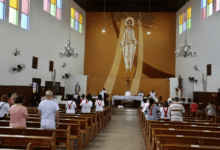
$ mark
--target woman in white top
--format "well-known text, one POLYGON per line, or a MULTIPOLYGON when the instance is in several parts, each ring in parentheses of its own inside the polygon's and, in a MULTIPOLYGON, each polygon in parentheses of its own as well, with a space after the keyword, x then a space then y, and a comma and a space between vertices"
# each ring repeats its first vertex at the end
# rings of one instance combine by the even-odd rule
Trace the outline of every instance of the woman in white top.
POLYGON ((104 101, 102 99, 102 95, 99 95, 98 97, 98 101, 97 99, 95 103, 96 107, 96 111, 103 111, 103 107, 105 106, 104 101))
POLYGON ((86 113, 90 113, 91 112, 91 108, 93 104, 92 101, 89 101, 87 96, 86 99, 81 102, 80 106, 82 106, 81 112, 86 113))
POLYGON ((0 108, 0 120, 3 120, 4 118, 4 116, 6 113, 7 115, 10 109, 10 107, 8 103, 7 104, 8 98, 8 97, 6 94, 1 97, 0 108))
POLYGON ((66 114, 75 114, 76 103, 74 102, 77 100, 73 99, 73 97, 74 96, 70 95, 68 96, 68 100, 66 104, 66 114))
POLYGON ((163 107, 160 108, 161 116, 161 118, 168 119, 170 119, 170 115, 168 111, 169 107, 168 108, 168 103, 166 100, 163 104, 163 107))

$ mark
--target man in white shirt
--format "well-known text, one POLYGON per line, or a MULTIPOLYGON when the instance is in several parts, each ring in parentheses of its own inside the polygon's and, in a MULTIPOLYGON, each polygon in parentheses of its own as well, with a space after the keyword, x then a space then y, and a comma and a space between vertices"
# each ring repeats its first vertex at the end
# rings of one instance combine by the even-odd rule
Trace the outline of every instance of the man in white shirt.
POLYGON ((182 117, 182 113, 185 113, 185 110, 183 105, 179 103, 179 99, 180 98, 176 97, 175 96, 174 103, 171 104, 168 110, 168 113, 169 111, 171 117, 171 121, 183 121, 182 117))
POLYGON ((53 97, 53 99, 51 99, 59 105, 58 103, 58 99, 57 101, 56 97, 53 97))
POLYGON ((104 93, 108 94, 107 93, 107 92, 103 86, 103 89, 100 93, 102 97, 103 101, 104 100, 104 96, 105 94, 104 93))
POLYGON ((143 90, 141 90, 138 95, 139 96, 140 96, 144 97, 144 93, 141 91, 143 90))
POLYGON ((150 95, 155 101, 156 93, 154 91, 154 90, 153 88, 151 93, 150 91, 150 95))
POLYGON ((58 104, 54 101, 53 100, 53 92, 51 91, 47 91, 45 95, 46 95, 46 100, 42 101, 39 105, 38 108, 38 112, 41 119, 41 128, 48 129, 57 129, 55 128, 59 126, 59 109, 60 111, 58 104), (55 119, 55 115, 57 118, 57 124, 56 126, 55 119))
POLYGON ((125 96, 131 96, 131 92, 129 90, 125 92, 125 96))

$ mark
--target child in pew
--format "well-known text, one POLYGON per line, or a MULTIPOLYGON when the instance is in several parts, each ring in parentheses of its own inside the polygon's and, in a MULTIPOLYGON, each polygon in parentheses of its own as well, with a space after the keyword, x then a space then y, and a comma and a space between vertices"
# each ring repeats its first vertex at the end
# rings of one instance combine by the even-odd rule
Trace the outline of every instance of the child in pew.
POLYGON ((26 128, 26 121, 28 118, 28 112, 26 107, 22 106, 24 101, 23 98, 23 96, 19 96, 15 99, 14 103, 16 103, 11 107, 9 111, 10 117, 10 127, 17 127, 26 128))
POLYGON ((10 109, 10 107, 8 103, 7 104, 8 100, 8 96, 6 94, 1 97, 0 108, 0 120, 4 120, 4 116, 6 113, 7 115, 10 109))
POLYGON ((156 120, 157 121, 158 120, 157 113, 158 112, 160 111, 159 107, 156 107, 158 106, 154 104, 154 99, 153 98, 149 98, 150 103, 149 106, 145 107, 144 112, 147 114, 146 117, 147 115, 146 119, 149 120, 156 120))
POLYGON ((168 108, 168 103, 166 100, 163 104, 163 107, 160 108, 161 116, 161 118, 166 119, 170 119, 170 116, 168 112, 169 106, 168 108))
POLYGON ((183 121, 182 114, 183 113, 185 113, 185 110, 183 105, 179 103, 179 99, 180 98, 176 97, 175 96, 174 103, 171 104, 168 110, 169 113, 171 117, 171 121, 183 121))
POLYGON ((80 104, 81 104, 84 99, 85 101, 85 94, 82 94, 82 99, 81 97, 80 104))
POLYGON ((76 101, 75 103, 76 100, 75 97, 74 99, 72 95, 69 95, 68 98, 68 100, 66 104, 66 114, 75 114, 76 105, 76 101))
POLYGON ((103 107, 105 106, 104 101, 102 99, 102 95, 99 95, 98 97, 98 101, 97 99, 95 103, 96 109, 96 111, 103 111, 103 107))
POLYGON ((205 111, 207 114, 208 115, 216 115, 216 107, 213 102, 212 99, 209 103, 209 106, 208 104, 205 110, 205 111))
POLYGON ((90 97, 86 97, 86 99, 81 102, 80 106, 82 106, 81 112, 86 113, 90 113, 91 112, 91 108, 93 104, 91 100, 90 102, 88 99, 90 97))
POLYGON ((14 102, 17 97, 17 93, 13 93, 9 99, 8 98, 8 103, 10 107, 14 104, 14 102))
POLYGON ((197 104, 195 99, 193 99, 193 102, 190 106, 191 112, 196 112, 198 109, 198 104, 197 104))

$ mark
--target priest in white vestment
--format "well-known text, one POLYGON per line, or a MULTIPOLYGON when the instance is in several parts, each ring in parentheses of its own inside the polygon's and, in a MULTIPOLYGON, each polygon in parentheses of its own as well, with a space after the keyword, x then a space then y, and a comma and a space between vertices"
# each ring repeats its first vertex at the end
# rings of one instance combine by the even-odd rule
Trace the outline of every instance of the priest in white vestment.
POLYGON ((150 91, 150 95, 155 101, 156 95, 156 94, 153 89, 151 93, 150 91))
POLYGON ((104 87, 103 89, 100 93, 101 97, 102 95, 102 100, 104 100, 104 94, 106 93, 107 95, 107 92, 104 87))
POLYGON ((125 92, 125 96, 131 96, 131 92, 129 90, 125 92))

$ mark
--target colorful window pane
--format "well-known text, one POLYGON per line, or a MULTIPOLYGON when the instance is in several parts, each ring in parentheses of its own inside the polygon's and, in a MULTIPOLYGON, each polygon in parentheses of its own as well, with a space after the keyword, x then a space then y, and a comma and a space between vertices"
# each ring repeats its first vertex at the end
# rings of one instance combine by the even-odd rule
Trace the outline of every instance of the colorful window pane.
POLYGON ((75 22, 75 21, 71 16, 71 28, 75 28, 74 24, 75 22))
POLYGON ((44 11, 45 11, 49 13, 50 7, 50 1, 48 0, 44 0, 44 11))
MULTIPOLYGON (((213 0, 201 0, 201 19, 203 20, 207 17, 211 16, 213 13, 213 0)), ((217 9, 216 10, 217 6, 218 5, 215 5, 215 12, 217 9)), ((217 0, 216 1, 217 3, 217 0)))
POLYGON ((29 10, 30 4, 29 6, 30 2, 29 0, 22 0, 22 9, 21 13, 22 11, 21 16, 21 27, 27 30, 29 30, 29 10))
POLYGON ((187 29, 190 29, 191 27, 191 8, 190 6, 187 10, 187 29))
POLYGON ((182 27, 183 29, 182 25, 182 23, 179 27, 179 34, 182 34, 182 27))
POLYGON ((61 19, 62 14, 61 16, 62 8, 62 0, 44 0, 44 10, 49 13, 53 16, 57 18, 58 20, 62 20, 61 19))
POLYGON ((19 1, 17 0, 10 0, 9 6, 17 10, 18 10, 19 5, 19 1))
POLYGON ((79 23, 83 24, 82 23, 82 15, 80 13, 79 18, 79 23))
POLYGON ((82 33, 82 24, 79 24, 79 32, 82 33))
POLYGON ((5 4, 4 0, 0 0, 0 19, 5 20, 5 4))
POLYGON ((11 7, 9 7, 9 22, 15 25, 18 25, 18 10, 15 9, 11 7))
POLYGON ((215 0, 215 11, 219 11, 220 9, 220 0, 215 0))
POLYGON ((78 31, 79 29, 79 25, 78 21, 75 20, 75 30, 78 31))
POLYGON ((62 0, 57 0, 57 6, 61 11, 62 7, 62 0))
POLYGON ((75 18, 78 22, 79 20, 79 14, 76 10, 75 12, 75 18))

